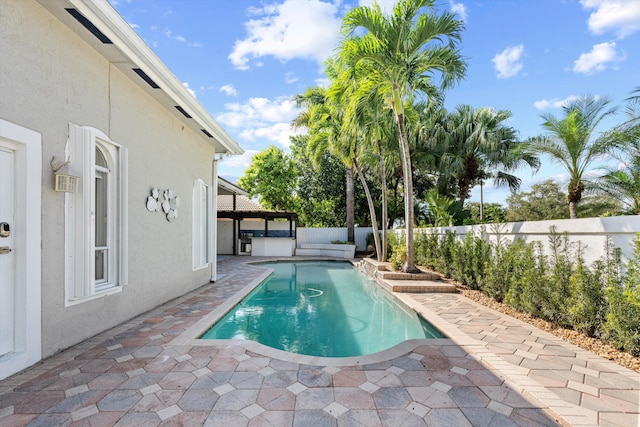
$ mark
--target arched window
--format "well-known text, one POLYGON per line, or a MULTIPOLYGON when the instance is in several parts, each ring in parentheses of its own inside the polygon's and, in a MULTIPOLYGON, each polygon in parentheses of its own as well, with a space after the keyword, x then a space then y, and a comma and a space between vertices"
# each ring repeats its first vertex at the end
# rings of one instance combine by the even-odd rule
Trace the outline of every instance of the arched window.
POLYGON ((71 160, 70 171, 73 175, 80 176, 81 187, 79 193, 66 193, 66 219, 65 260, 67 306, 107 294, 120 291, 127 280, 127 156, 126 149, 112 141, 104 134, 96 129, 88 127, 82 127, 70 124, 70 135, 67 147, 67 154, 71 160))
POLYGON ((95 196, 94 205, 95 231, 94 235, 95 265, 95 281, 97 289, 109 284, 109 247, 112 243, 109 234, 110 228, 115 224, 110 224, 109 211, 110 199, 109 191, 111 186, 109 182, 110 176, 110 172, 107 161, 98 144, 96 144, 95 153, 95 196))

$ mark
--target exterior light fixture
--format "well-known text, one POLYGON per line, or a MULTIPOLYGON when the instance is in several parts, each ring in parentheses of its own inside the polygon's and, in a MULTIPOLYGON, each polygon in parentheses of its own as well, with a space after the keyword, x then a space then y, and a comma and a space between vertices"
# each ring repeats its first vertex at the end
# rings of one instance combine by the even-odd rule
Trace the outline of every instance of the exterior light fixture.
POLYGON ((77 193, 78 189, 79 177, 71 175, 63 174, 55 174, 55 191, 62 192, 73 193, 77 193))
POLYGON ((56 161, 54 156, 50 163, 50 164, 55 176, 54 190, 58 192, 77 193, 80 179, 80 177, 60 172, 63 170, 67 171, 70 163, 70 157, 64 162, 56 161))

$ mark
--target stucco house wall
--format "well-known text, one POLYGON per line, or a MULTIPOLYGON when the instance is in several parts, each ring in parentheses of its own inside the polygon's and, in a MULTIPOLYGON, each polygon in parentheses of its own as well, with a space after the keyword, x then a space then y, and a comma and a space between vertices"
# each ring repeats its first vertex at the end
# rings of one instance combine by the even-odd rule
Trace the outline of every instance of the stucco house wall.
POLYGON ((146 92, 140 84, 111 63, 91 46, 91 34, 81 36, 64 24, 39 3, 29 0, 3 0, 0 16, 0 118, 42 134, 42 314, 42 356, 46 357, 204 284, 211 279, 211 265, 194 271, 192 267, 192 195, 194 182, 197 178, 212 186, 212 163, 217 149, 200 134, 186 126, 182 120, 146 92), (54 175, 50 165, 51 158, 64 162, 70 124, 94 127, 128 150, 128 283, 120 292, 73 305, 65 304, 65 194, 54 190, 54 175), (145 204, 152 188, 171 189, 182 201, 178 218, 170 223, 162 213, 148 211, 145 204))

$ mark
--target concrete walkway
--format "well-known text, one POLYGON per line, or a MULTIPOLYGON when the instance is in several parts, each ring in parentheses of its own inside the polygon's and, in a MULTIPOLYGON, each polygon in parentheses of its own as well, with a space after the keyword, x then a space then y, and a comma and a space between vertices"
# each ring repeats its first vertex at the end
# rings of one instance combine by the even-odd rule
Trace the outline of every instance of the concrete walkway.
POLYGON ((222 279, 101 334, 0 383, 0 426, 120 426, 195 425, 220 426, 540 426, 567 425, 640 426, 640 375, 572 345, 534 327, 477 304, 458 294, 397 294, 450 338, 408 341, 385 352, 359 358, 329 359, 289 354, 249 342, 225 341, 198 343, 192 334, 210 313, 219 309, 267 275, 266 269, 245 264, 256 258, 234 257, 219 262, 222 279))

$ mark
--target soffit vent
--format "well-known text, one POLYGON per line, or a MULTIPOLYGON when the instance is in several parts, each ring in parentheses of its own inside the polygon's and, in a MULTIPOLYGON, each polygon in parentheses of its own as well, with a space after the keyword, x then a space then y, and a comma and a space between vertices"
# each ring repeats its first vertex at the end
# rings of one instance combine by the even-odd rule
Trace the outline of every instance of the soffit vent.
POLYGON ((187 118, 190 119, 192 118, 181 106, 177 105, 174 107, 180 112, 187 118))
POLYGON ((155 83, 142 69, 138 68, 133 68, 134 73, 135 72, 146 82, 153 88, 155 89, 159 89, 161 87, 155 83))
POLYGON ((210 134, 207 130, 203 129, 200 130, 204 133, 204 134, 210 138, 213 138, 212 134, 210 134))
POLYGON ((97 38, 104 44, 113 44, 111 40, 83 15, 77 10, 73 8, 67 8, 66 11, 71 15, 82 25, 97 38))

